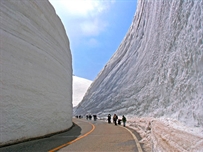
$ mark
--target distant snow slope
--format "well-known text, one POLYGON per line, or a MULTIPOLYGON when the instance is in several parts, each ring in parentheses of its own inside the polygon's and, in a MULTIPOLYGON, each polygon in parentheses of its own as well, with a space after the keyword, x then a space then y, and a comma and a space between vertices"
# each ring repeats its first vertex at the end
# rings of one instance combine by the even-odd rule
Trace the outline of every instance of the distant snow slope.
POLYGON ((68 129, 72 126, 72 58, 69 45, 69 41, 62 23, 51 4, 46 0, 41 1, 41 0, 30 1, 22 0, 0 0, 0 42, 0 111, 0 146, 38 137, 68 129))
POLYGON ((74 76, 73 77, 73 107, 77 106, 79 102, 80 103, 81 102, 87 90, 90 86, 92 82, 91 80, 85 79, 80 77, 74 76))
POLYGON ((108 62, 91 86, 82 101, 78 106, 75 112, 77 114, 83 114, 87 112, 96 113, 105 116, 109 113, 115 113, 141 117, 172 118, 183 122, 188 126, 192 126, 203 127, 203 1, 199 0, 193 1, 175 0, 159 1, 139 0, 136 15, 128 32, 116 52, 108 62))

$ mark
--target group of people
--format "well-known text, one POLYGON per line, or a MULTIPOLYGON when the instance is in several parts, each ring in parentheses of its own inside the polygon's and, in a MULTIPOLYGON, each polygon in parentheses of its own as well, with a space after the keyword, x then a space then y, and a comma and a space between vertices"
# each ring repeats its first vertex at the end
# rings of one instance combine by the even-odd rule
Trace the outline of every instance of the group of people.
POLYGON ((84 117, 80 115, 78 115, 76 116, 75 117, 80 119, 84 117))
MULTIPOLYGON (((123 123, 124 128, 127 120, 125 116, 123 114, 122 119, 118 119, 118 117, 115 113, 114 115, 113 118, 113 122, 116 126, 117 124, 117 120, 118 122, 118 124, 121 125, 121 120, 123 123)), ((108 123, 111 123, 111 114, 108 114, 107 121, 108 119, 108 123)))
MULTIPOLYGON (((86 115, 86 119, 89 120, 87 119, 91 120, 92 119, 92 115, 90 114, 88 115, 86 115)), ((95 121, 97 120, 97 115, 93 115, 94 122, 95 121)))
MULTIPOLYGON (((123 114, 122 119, 118 119, 118 117, 115 113, 113 116, 113 122, 115 125, 119 124, 117 125, 121 125, 121 121, 122 122, 124 127, 125 127, 127 119, 126 118, 123 114)), ((95 122, 97 119, 97 115, 93 115, 90 114, 86 115, 86 117, 87 120, 92 120, 92 116, 95 122)), ((111 114, 108 114, 108 119, 107 117, 108 123, 111 123, 111 114)), ((84 117, 81 115, 78 116, 78 115, 75 117, 80 119, 84 117)))

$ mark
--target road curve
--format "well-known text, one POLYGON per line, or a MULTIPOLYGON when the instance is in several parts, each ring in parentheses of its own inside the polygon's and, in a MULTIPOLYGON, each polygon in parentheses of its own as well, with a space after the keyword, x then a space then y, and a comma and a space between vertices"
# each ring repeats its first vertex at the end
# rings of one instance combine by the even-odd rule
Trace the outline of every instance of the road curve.
POLYGON ((67 143, 75 140, 87 133, 92 129, 92 125, 88 123, 83 123, 82 121, 78 122, 77 121, 77 119, 73 120, 73 122, 76 121, 80 126, 74 123, 74 124, 70 130, 60 133, 45 137, 46 138, 41 138, 24 142, 16 144, 3 147, 0 147, 0 152, 47 152, 67 143))
POLYGON ((53 152, 58 151, 63 152, 72 151, 70 152, 83 151, 89 151, 87 152, 96 151, 115 151, 142 152, 138 142, 136 144, 136 136, 134 139, 130 132, 135 132, 129 128, 128 129, 120 126, 116 126, 103 121, 91 121, 83 119, 73 119, 74 124, 72 128, 65 132, 57 134, 44 138, 42 138, 21 143, 0 148, 0 152, 49 152, 53 152), (130 129, 131 131, 127 130, 130 129))
POLYGON ((81 124, 87 124, 86 126, 86 133, 81 133, 81 136, 80 136, 71 142, 69 142, 65 144, 60 147, 57 147, 51 151, 50 152, 58 151, 59 149, 59 152, 78 151, 89 151, 87 152, 96 151, 119 151, 138 152, 142 152, 142 150, 139 144, 140 143, 136 143, 136 137, 134 137, 130 130, 120 126, 116 126, 112 124, 107 124, 107 122, 101 121, 91 121, 83 119, 73 119, 75 124, 76 123, 79 127, 81 124), (89 125, 89 129, 87 129, 88 127, 87 126, 89 125))

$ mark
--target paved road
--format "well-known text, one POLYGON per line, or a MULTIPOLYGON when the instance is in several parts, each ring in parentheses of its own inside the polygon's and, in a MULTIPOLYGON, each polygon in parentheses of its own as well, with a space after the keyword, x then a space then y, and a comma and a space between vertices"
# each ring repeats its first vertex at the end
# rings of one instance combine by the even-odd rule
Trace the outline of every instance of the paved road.
POLYGON ((136 144, 135 140, 130 132, 123 127, 112 125, 114 124, 107 124, 107 122, 101 121, 88 121, 84 119, 73 119, 74 125, 72 129, 66 132, 49 137, 22 143, 6 147, 0 148, 0 152, 48 152, 46 151, 52 152, 57 151, 61 152, 82 151, 114 151, 143 152, 139 149, 139 145, 136 144))
MULTIPOLYGON (((90 134, 72 143, 66 147, 58 151, 60 152, 79 151, 92 151, 90 152, 96 151, 100 151, 105 152, 103 151, 108 151, 125 152, 123 151, 130 152, 140 152, 142 151, 138 151, 135 140, 130 132, 123 127, 119 126, 115 126, 114 124, 107 124, 107 122, 101 121, 91 121, 92 124, 93 122, 93 127, 92 125, 93 130, 90 134)), ((80 121, 82 120, 77 120, 80 121)))

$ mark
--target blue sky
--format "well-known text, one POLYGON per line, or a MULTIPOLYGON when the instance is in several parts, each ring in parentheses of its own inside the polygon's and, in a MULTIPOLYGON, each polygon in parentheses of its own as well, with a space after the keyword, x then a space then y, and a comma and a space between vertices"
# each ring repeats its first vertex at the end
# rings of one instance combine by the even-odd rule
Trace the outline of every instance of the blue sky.
POLYGON ((73 60, 73 74, 79 77, 86 78, 84 79, 94 80, 99 72, 101 71, 108 61, 116 51, 127 32, 132 22, 136 10, 137 0, 49 0, 55 9, 57 14, 61 19, 66 31, 68 37, 70 42, 70 46, 73 60))

